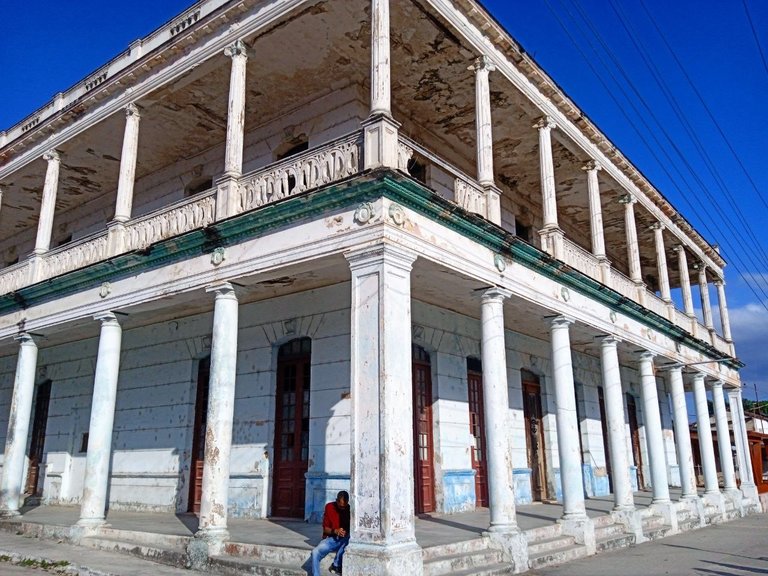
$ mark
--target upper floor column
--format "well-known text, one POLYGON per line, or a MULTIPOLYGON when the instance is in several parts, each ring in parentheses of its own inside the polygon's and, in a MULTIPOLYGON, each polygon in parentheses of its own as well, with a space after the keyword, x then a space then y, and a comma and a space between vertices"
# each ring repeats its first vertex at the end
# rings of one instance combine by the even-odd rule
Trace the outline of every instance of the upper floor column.
POLYGON ((231 58, 231 67, 228 106, 227 127, 225 150, 224 173, 217 183, 216 220, 222 219, 237 213, 238 191, 237 179, 242 175, 245 117, 247 48, 243 40, 238 40, 224 49, 224 54, 231 58))
POLYGON ((489 73, 496 69, 488 57, 484 55, 476 59, 474 64, 469 68, 475 72, 476 97, 477 164, 478 182, 484 188, 486 196, 486 216, 488 220, 498 225, 501 221, 500 206, 500 195, 494 181, 493 156, 493 148, 489 73))
POLYGON ((717 289, 719 309, 722 329, 723 338, 730 343, 733 341, 732 336, 728 310, 725 291, 725 282, 721 279, 717 279, 714 283, 717 289))
POLYGON ((630 279, 637 284, 643 283, 641 269, 639 249, 634 210, 634 206, 638 200, 632 195, 628 193, 619 199, 619 202, 625 205, 625 225, 627 242, 629 273, 630 279))
POLYGON ((138 145, 140 114, 139 108, 134 104, 130 104, 125 108, 126 120, 121 157, 115 213, 114 220, 120 222, 125 222, 131 218, 138 149, 138 145))
POLYGON ((362 122, 364 130, 364 170, 386 167, 394 170, 398 168, 398 130, 400 125, 392 118, 391 105, 390 19, 390 11, 389 0, 371 0, 371 108, 369 118, 362 122))
POLYGON ((53 224, 58 185, 59 181, 60 163, 60 156, 58 152, 52 149, 43 155, 43 159, 47 161, 47 167, 44 185, 34 253, 38 255, 49 251, 53 224))
POLYGON ((657 221, 652 227, 654 234, 656 253, 658 275, 659 289, 661 297, 665 302, 670 303, 671 299, 669 276, 664 242, 663 233, 665 226, 657 221))
POLYGON ((552 153, 551 132, 557 126, 550 117, 545 116, 538 120, 533 127, 538 129, 539 141, 539 151, 541 186, 543 214, 543 228, 540 232, 542 243, 542 248, 555 258, 562 258, 562 232, 559 227, 557 208, 556 189, 554 173, 554 166, 552 153))
POLYGON ((596 161, 590 160, 581 167, 587 173, 587 184, 590 215, 591 242, 593 255, 599 259, 606 259, 603 219, 598 178, 598 173, 602 168, 596 161))
POLYGON ((708 330, 713 331, 714 327, 707 277, 706 270, 706 265, 702 263, 698 263, 694 266, 698 271, 698 279, 704 324, 708 330))
POLYGON ((690 317, 694 317, 694 311, 689 272, 688 268, 687 255, 683 245, 676 245, 675 250, 678 254, 678 264, 683 303, 685 314, 690 317))

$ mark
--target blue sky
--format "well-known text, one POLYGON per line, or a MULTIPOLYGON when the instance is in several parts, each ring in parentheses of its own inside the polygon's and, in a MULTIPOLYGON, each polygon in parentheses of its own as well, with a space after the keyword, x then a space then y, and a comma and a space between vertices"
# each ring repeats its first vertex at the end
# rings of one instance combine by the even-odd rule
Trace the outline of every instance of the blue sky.
MULTIPOLYGON (((741 375, 748 386, 744 396, 753 398, 752 383, 758 383, 761 399, 768 399, 768 355, 764 352, 768 334, 768 208, 768 173, 765 168, 768 149, 768 66, 762 59, 747 15, 768 58, 768 2, 761 0, 534 0, 529 1, 484 0, 488 9, 602 130, 710 242, 721 244, 727 266, 728 295, 737 353, 748 365, 741 375), (665 90, 674 95, 682 120, 665 97, 665 90), (696 89, 690 86, 671 54, 679 61, 696 89), (698 137, 698 143, 688 136, 690 130, 698 137), (641 54, 655 67, 653 73, 641 54), (737 216, 730 202, 741 210, 737 216)), ((3 72, 3 90, 0 94, 0 127, 8 128, 126 48, 130 42, 151 32, 191 4, 182 0, 134 0, 129 6, 93 0, 68 1, 5 2, 2 12, 5 24, 0 41, 0 68, 3 72)))

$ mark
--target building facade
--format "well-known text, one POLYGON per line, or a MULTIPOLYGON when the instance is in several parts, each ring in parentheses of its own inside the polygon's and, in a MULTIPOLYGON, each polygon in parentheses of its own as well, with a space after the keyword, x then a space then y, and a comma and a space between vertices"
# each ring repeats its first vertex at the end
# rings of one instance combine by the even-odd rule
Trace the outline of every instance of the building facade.
POLYGON ((686 391, 692 392, 698 416, 708 423, 707 394, 711 390, 718 425, 729 426, 723 391, 740 408, 739 361, 730 335, 721 257, 474 0, 270 0, 203 0, 0 136, 0 430, 5 431, 0 511, 12 518, 31 495, 47 506, 79 506, 78 529, 97 533, 110 510, 199 514, 196 547, 215 556, 229 539, 228 518, 290 517, 318 521, 324 504, 341 488, 352 491, 353 529, 346 567, 351 574, 423 573, 422 553, 414 534, 414 516, 489 510, 488 541, 517 572, 529 568, 528 544, 516 521, 516 507, 538 501, 562 503, 563 531, 594 553, 595 529, 585 510, 585 497, 614 495, 614 519, 643 540, 633 491, 651 490, 653 511, 676 532, 680 510, 711 517, 758 506, 754 483, 736 487, 734 469, 751 466, 743 413, 733 413, 736 463, 726 442, 720 443, 724 487, 718 485, 712 438, 700 438, 706 493, 698 497, 687 419, 686 391), (720 326, 714 326, 710 289, 717 292, 720 326), (694 315, 695 296, 703 309, 703 324, 694 315))

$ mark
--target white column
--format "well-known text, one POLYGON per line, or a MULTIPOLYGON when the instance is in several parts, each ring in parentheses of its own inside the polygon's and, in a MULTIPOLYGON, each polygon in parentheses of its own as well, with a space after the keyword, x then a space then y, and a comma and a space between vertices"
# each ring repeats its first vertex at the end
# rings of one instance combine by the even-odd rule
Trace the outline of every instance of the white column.
POLYGON ((25 332, 16 337, 20 344, 9 416, 0 486, 0 516, 15 516, 19 514, 20 499, 23 481, 23 474, 34 390, 38 349, 32 337, 25 332))
POLYGON ((556 414, 557 436, 563 499, 563 520, 573 520, 586 519, 582 465, 579 436, 569 331, 569 326, 573 321, 560 315, 551 321, 551 337, 553 372, 557 410, 556 414))
POLYGON ((668 380, 672 399, 675 437, 677 446, 683 500, 684 499, 697 497, 697 489, 691 442, 685 393, 681 367, 670 368, 668 380))
POLYGON ((34 253, 41 254, 49 250, 53 225, 60 168, 60 158, 59 153, 55 150, 50 150, 43 155, 43 159, 47 161, 47 167, 44 185, 34 253))
POLYGON ((481 310, 482 326, 483 396, 484 401, 489 493, 490 499, 490 531, 508 532, 517 530, 516 513, 513 486, 512 468, 509 464, 510 447, 508 443, 508 398, 506 352, 503 310, 503 300, 510 295, 504 290, 493 288, 483 293, 481 310))
POLYGON ((642 283, 642 273, 640 261, 639 248, 634 211, 634 206, 637 201, 635 197, 628 193, 620 199, 620 203, 625 204, 625 224, 628 254, 629 274, 631 280, 637 283, 642 283))
POLYGON ((667 262, 663 235, 664 225, 657 222, 652 227, 654 234, 659 285, 661 297, 665 302, 671 302, 670 286, 667 262))
POLYGON ((390 11, 389 0, 371 0, 371 31, 372 37, 371 86, 371 115, 382 115, 391 116, 391 81, 390 58, 390 11))
POLYGON ((670 503, 666 458, 659 406, 658 392, 653 363, 654 354, 645 350, 640 355, 639 367, 641 383, 641 392, 643 404, 643 411, 647 445, 649 454, 653 495, 652 504, 670 503))
POLYGON ((608 435, 612 480, 614 496, 614 511, 629 511, 634 509, 634 503, 626 448, 627 444, 624 404, 617 347, 619 342, 615 337, 607 336, 601 339, 601 361, 603 388, 604 393, 606 426, 608 435))
POLYGON ((95 527, 105 523, 113 431, 121 348, 122 329, 114 314, 108 312, 94 317, 101 322, 101 327, 95 371, 83 493, 81 503, 80 519, 77 525, 95 527))
POLYGON ((500 201, 500 193, 494 182, 492 125, 489 80, 489 73, 495 70, 495 67, 488 57, 484 55, 476 59, 474 65, 469 68, 475 71, 476 99, 477 166, 478 182, 485 189, 487 209, 486 218, 497 225, 501 224, 500 201))
POLYGON ((352 403, 351 426, 351 540, 344 559, 344 569, 353 574, 422 574, 421 548, 416 544, 414 518, 413 421, 411 355, 411 269, 417 255, 396 245, 383 243, 346 254, 351 270, 351 391, 352 403))
POLYGON ((693 383, 697 420, 697 428, 701 462, 703 470, 705 485, 705 493, 710 494, 719 494, 719 488, 711 429, 711 425, 708 407, 704 374, 696 373, 693 378, 693 383))
POLYGON ((723 476, 725 491, 736 491, 737 489, 735 474, 728 419, 724 398, 722 381, 714 381, 712 387, 712 393, 716 424, 718 444, 720 459, 721 469, 723 476))
POLYGON ((744 416, 742 398, 742 392, 740 388, 728 390, 733 427, 739 468, 739 472, 742 492, 751 497, 756 497, 756 486, 754 480, 749 443, 744 416))
POLYGON ((195 537, 206 540, 209 544, 209 554, 215 554, 218 548, 228 537, 227 523, 230 462, 235 396, 238 337, 238 300, 232 285, 225 282, 207 287, 206 291, 215 295, 211 344, 211 356, 205 449, 199 526, 195 537))
POLYGON ((582 166, 587 175, 587 183, 590 214, 590 223, 592 252, 595 257, 602 259, 606 257, 603 220, 600 194, 598 177, 598 173, 602 168, 596 161, 591 160, 582 166))
POLYGON ((224 54, 231 58, 231 66, 225 154, 224 176, 239 177, 242 172, 245 117, 246 87, 246 64, 248 59, 246 46, 242 40, 238 40, 224 50, 224 54))
POLYGON ((728 310, 725 291, 725 282, 722 280, 716 280, 714 283, 717 290, 719 307, 723 338, 728 342, 733 342, 731 330, 728 310))
POLYGON ((126 119, 120 165, 115 215, 114 221, 125 222, 131 218, 138 148, 139 127, 140 117, 139 109, 133 102, 125 108, 126 119))
POLYGON ((684 307, 684 311, 689 317, 694 317, 694 311, 690 280, 687 258, 686 252, 684 246, 680 245, 674 247, 678 254, 679 272, 684 307))
POLYGON ((710 330, 714 330, 714 326, 710 300, 706 270, 706 265, 699 263, 695 267, 698 271, 698 278, 703 317, 706 328, 710 330))
POLYGON ((542 117, 533 127, 538 129, 539 141, 539 151, 541 186, 542 195, 543 217, 543 226, 545 229, 552 228, 558 228, 558 218, 557 209, 556 190, 551 140, 551 130, 557 127, 553 120, 548 117, 542 117))

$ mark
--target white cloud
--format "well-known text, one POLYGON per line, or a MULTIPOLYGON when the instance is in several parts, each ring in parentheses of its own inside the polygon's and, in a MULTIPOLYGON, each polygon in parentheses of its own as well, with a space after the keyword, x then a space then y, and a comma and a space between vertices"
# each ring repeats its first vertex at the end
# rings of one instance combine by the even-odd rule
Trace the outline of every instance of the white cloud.
POLYGON ((745 395, 751 398, 754 394, 752 384, 757 383, 761 399, 768 399, 768 310, 758 302, 752 302, 740 307, 729 309, 731 325, 737 355, 748 366, 741 372, 742 380, 748 384, 745 395))

